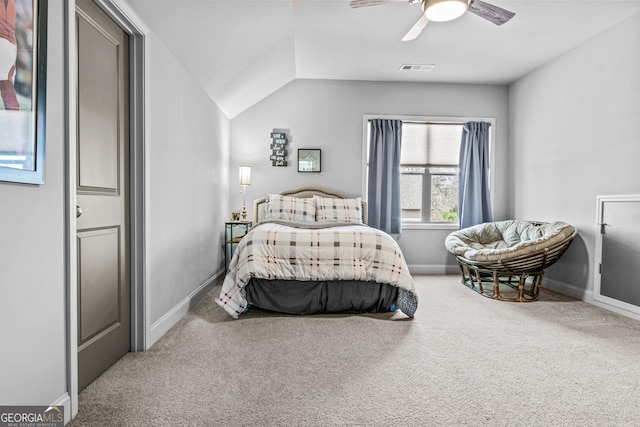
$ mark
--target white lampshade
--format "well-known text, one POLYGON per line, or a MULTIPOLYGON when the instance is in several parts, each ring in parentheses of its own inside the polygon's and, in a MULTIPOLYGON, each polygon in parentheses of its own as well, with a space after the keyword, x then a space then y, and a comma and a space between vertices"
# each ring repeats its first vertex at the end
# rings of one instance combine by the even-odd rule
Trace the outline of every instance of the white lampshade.
POLYGON ((453 20, 461 16, 468 8, 468 0, 428 0, 423 4, 425 16, 431 21, 440 22, 453 20))
POLYGON ((242 165, 243 166, 239 166, 239 185, 247 186, 251 184, 250 183, 251 167, 250 166, 242 165))

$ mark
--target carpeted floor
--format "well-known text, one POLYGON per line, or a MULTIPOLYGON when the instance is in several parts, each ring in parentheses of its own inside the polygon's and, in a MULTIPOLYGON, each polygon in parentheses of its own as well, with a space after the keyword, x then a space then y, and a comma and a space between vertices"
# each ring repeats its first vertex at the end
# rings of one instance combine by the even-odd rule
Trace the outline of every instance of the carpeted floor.
POLYGON ((640 322, 543 289, 538 302, 520 304, 496 301, 481 296, 461 285, 458 276, 414 276, 420 299, 415 319, 406 321, 400 314, 295 316, 253 311, 234 321, 212 301, 219 291, 217 287, 147 352, 129 353, 79 395, 79 414, 70 426, 410 426, 640 426, 640 322))

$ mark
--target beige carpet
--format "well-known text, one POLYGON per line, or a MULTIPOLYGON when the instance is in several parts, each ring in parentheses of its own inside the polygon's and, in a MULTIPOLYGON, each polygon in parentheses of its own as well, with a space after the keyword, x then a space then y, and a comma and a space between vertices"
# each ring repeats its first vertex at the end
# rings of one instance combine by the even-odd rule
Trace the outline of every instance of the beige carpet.
POLYGON ((71 426, 388 426, 640 426, 640 322, 543 290, 539 302, 521 304, 496 301, 480 296, 460 284, 458 276, 414 276, 421 300, 414 320, 399 320, 399 315, 289 316, 255 311, 233 321, 212 300, 219 291, 217 287, 148 352, 128 354, 80 394, 80 411, 71 426))

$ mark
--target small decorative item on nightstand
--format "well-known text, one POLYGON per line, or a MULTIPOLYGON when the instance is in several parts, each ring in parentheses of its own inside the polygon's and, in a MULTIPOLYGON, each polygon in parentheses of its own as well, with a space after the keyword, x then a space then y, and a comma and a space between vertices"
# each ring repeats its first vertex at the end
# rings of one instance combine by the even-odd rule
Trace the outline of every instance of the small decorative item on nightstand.
POLYGON ((252 221, 234 221, 225 223, 225 273, 227 272, 234 252, 242 238, 248 233, 252 226, 252 221))

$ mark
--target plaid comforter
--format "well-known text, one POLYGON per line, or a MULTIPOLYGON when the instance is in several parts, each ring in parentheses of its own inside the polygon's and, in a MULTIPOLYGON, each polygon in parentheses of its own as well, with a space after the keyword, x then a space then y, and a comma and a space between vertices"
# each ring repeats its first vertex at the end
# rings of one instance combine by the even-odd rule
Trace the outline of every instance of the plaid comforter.
POLYGON ((417 296, 412 278, 400 249, 394 239, 384 232, 367 226, 350 223, 307 223, 279 220, 261 221, 241 240, 233 256, 217 302, 222 307, 235 319, 249 307, 243 290, 251 278, 319 281, 342 280, 356 280, 390 284, 399 288, 397 306, 405 314, 412 318, 417 308, 417 296))

